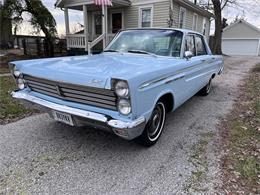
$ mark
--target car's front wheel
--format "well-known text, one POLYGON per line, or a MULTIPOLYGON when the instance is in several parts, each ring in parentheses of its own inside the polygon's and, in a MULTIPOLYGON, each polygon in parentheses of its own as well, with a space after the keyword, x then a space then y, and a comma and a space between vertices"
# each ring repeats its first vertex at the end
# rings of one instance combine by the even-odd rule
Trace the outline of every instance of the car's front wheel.
POLYGON ((161 134, 165 124, 166 114, 165 104, 163 102, 159 101, 156 105, 150 118, 141 136, 137 138, 138 143, 139 143, 145 146, 151 146, 155 144, 158 140, 161 134))

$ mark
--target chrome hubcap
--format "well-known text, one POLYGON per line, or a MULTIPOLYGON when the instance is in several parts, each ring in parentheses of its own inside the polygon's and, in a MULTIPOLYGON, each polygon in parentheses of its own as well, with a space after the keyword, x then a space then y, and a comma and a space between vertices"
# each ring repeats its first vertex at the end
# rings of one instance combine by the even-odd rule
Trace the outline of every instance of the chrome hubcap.
POLYGON ((150 136, 154 136, 158 130, 160 123, 160 113, 157 112, 156 115, 155 113, 152 119, 151 129, 150 127, 149 132, 150 136))
POLYGON ((154 110, 151 117, 150 121, 148 125, 148 129, 147 130, 149 139, 152 141, 156 140, 159 136, 164 125, 165 117, 165 109, 163 104, 161 103, 159 103, 154 110))

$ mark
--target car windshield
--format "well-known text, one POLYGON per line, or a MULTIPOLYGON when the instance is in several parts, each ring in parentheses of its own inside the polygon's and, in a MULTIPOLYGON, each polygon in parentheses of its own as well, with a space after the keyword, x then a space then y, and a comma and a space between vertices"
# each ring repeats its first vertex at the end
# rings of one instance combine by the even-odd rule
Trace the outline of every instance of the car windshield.
POLYGON ((126 52, 142 54, 153 54, 163 56, 167 56, 180 57, 182 40, 183 36, 183 33, 179 31, 169 30, 151 30, 146 29, 142 30, 130 30, 122 31, 108 46, 105 51, 110 52, 126 52))

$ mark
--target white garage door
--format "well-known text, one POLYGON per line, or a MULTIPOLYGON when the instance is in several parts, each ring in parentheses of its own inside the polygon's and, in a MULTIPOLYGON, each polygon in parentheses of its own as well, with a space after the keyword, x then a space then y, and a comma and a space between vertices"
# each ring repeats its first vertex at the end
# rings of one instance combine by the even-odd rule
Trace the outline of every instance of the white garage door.
POLYGON ((258 54, 259 40, 257 39, 223 39, 222 42, 222 49, 224 54, 231 55, 244 55, 257 56, 258 54))

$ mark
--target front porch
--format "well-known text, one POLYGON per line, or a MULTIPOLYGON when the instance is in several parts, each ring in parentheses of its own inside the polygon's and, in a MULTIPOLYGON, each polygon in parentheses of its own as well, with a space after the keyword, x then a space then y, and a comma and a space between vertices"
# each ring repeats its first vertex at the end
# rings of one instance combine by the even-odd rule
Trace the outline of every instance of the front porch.
POLYGON ((128 7, 131 3, 127 0, 112 0, 112 6, 100 5, 95 5, 94 1, 90 0, 79 0, 75 1, 65 0, 59 0, 56 4, 57 7, 63 8, 64 12, 66 30, 67 50, 76 49, 84 50, 86 53, 91 54, 94 47, 98 47, 101 52, 112 39, 119 30, 124 28, 124 8, 128 7), (75 10, 82 11, 83 15, 83 27, 85 29, 77 33, 71 33, 69 15, 69 10, 75 10))

